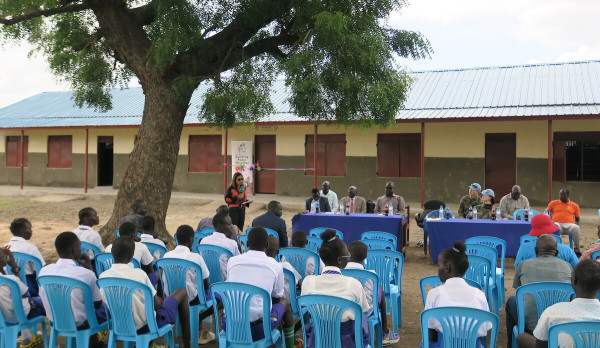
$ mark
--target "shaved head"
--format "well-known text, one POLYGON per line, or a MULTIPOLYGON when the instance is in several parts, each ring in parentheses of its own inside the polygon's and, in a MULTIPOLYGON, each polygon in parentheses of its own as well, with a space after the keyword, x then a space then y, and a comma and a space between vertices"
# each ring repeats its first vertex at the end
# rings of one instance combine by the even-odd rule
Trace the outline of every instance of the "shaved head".
POLYGON ((267 256, 274 258, 276 257, 279 251, 279 242, 278 238, 275 237, 270 235, 269 237, 268 235, 267 242, 268 244, 266 252, 267 256))
POLYGON ((537 255, 552 255, 556 256, 558 252, 557 247, 557 241, 551 234, 546 234, 539 237, 536 243, 535 251, 537 255))

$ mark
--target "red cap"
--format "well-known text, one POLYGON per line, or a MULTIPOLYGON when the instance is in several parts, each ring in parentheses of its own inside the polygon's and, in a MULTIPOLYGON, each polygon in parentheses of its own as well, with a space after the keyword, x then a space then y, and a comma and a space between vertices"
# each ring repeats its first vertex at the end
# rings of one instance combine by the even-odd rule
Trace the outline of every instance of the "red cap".
POLYGON ((540 236, 544 234, 549 234, 553 233, 558 230, 558 226, 552 223, 550 217, 544 214, 539 214, 534 216, 531 220, 531 229, 529 235, 534 236, 540 236))

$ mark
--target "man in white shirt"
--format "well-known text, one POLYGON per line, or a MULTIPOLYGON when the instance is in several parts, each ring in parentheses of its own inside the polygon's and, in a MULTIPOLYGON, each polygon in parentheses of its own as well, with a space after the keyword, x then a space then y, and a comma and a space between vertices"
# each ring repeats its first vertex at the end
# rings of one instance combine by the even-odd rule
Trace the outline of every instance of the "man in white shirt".
POLYGON ((337 212, 339 208, 338 202, 338 198, 336 193, 330 189, 330 185, 329 181, 325 181, 322 185, 322 190, 320 191, 320 195, 327 198, 330 206, 331 212, 337 212))
MULTIPOLYGON (((547 308, 542 314, 532 334, 526 333, 521 333, 516 339, 520 348, 548 347, 548 331, 549 327, 555 324, 565 323, 574 321, 593 320, 600 320, 600 302, 597 298, 597 293, 600 288, 600 263, 594 260, 587 259, 582 261, 574 268, 571 283, 577 297, 570 302, 561 302, 547 308)), ((559 348, 573 347, 573 341, 567 334, 559 334, 559 348)))
MULTIPOLYGON (((132 239, 135 244, 135 248, 133 257, 140 262, 141 269, 145 271, 153 285, 156 285, 158 280, 157 275, 153 268, 153 263, 154 259, 148 248, 142 242, 136 241, 137 237, 136 226, 130 222, 126 222, 119 226, 120 237, 128 237, 132 239)), ((112 250, 112 244, 106 247, 106 252, 111 254, 112 250)))
MULTIPOLYGON (((213 218, 213 224, 215 231, 213 234, 204 238, 200 241, 200 245, 212 245, 221 247, 231 251, 232 255, 235 256, 240 254, 238 245, 231 237, 231 229, 228 227, 231 222, 229 215, 221 214, 216 214, 213 218)), ((221 255, 220 260, 220 268, 223 281, 227 280, 227 269, 228 257, 224 255, 221 255)))
MULTIPOLYGON (((139 240, 143 243, 150 243, 158 245, 166 248, 165 244, 161 239, 154 238, 155 231, 155 221, 154 217, 150 216, 144 216, 140 221, 142 233, 139 240)), ((158 260, 161 256, 160 251, 156 250, 153 255, 154 261, 158 260)))
MULTIPOLYGON (((9 246, 12 252, 21 252, 36 257, 41 261, 41 265, 44 266, 45 262, 38 248, 33 244, 28 242, 32 236, 32 225, 26 218, 18 218, 13 220, 10 226, 10 230, 13 236, 5 246, 9 246)), ((32 262, 28 262, 25 267, 27 284, 29 289, 30 296, 35 297, 39 297, 39 291, 36 279, 36 271, 32 262)), ((38 273, 41 270, 37 270, 38 273)))
MULTIPOLYGON (((284 292, 284 277, 282 265, 264 253, 268 246, 268 236, 266 230, 261 227, 253 227, 248 234, 248 242, 249 252, 230 258, 227 265, 228 282, 238 282, 253 285, 261 288, 270 293, 272 302, 270 324, 273 329, 283 323, 285 343, 287 347, 292 347, 294 343, 294 326, 291 308, 288 301, 283 298, 284 292)), ((251 300, 249 320, 256 323, 251 325, 251 329, 253 340, 258 340, 264 338, 263 324, 258 321, 263 319, 263 298, 255 297, 251 300)))
MULTIPOLYGON (((105 252, 101 237, 99 233, 92 228, 99 224, 99 218, 96 210, 90 207, 87 207, 80 210, 78 214, 79 218, 79 227, 71 231, 76 234, 80 241, 87 242, 94 245, 99 248, 100 252, 105 252)), ((94 255, 92 251, 88 251, 87 253, 91 260, 94 260, 94 255)))
MULTIPOLYGON (((166 297, 163 302, 161 297, 156 296, 156 291, 146 275, 144 271, 130 267, 129 263, 133 257, 135 250, 135 245, 134 240, 126 236, 122 236, 116 239, 111 251, 114 258, 114 262, 110 269, 102 273, 99 278, 120 278, 132 280, 139 282, 148 286, 154 298, 154 307, 156 314, 156 321, 159 328, 165 325, 175 324, 178 316, 181 323, 184 348, 190 348, 190 336, 189 308, 187 297, 187 293, 185 289, 177 289, 171 292, 170 296, 166 297)), ((142 334, 148 332, 145 300, 143 293, 138 290, 133 293, 131 303, 134 322, 138 334, 142 334)), ((100 290, 101 298, 108 305, 107 299, 104 292, 100 290)))

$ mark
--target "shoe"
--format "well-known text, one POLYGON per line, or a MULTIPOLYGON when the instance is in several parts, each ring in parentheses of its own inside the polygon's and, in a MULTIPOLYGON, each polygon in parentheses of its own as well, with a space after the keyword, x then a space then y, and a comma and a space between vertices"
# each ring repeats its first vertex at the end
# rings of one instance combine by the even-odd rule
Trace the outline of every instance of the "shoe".
POLYGON ((32 339, 29 343, 25 345, 21 343, 19 346, 19 348, 31 348, 36 346, 43 342, 43 337, 40 335, 35 335, 31 334, 32 338, 32 339))
POLYGON ((104 339, 108 337, 109 333, 109 331, 108 330, 104 330, 102 331, 97 333, 98 342, 99 341, 104 341, 104 339))
POLYGON ((399 341, 399 334, 397 334, 393 333, 388 327, 388 332, 383 335, 382 345, 385 346, 400 342, 399 341))
POLYGON ((579 258, 583 255, 582 254, 579 250, 580 249, 574 248, 574 251, 577 257, 579 258))
POLYGON ((215 338, 215 334, 210 331, 206 330, 207 329, 202 329, 199 336, 198 343, 198 344, 203 345, 213 341, 215 338))
POLYGON ((422 239, 420 239, 416 242, 416 246, 419 247, 419 248, 424 246, 424 240, 422 239))
POLYGON ((303 348, 303 339, 302 335, 296 334, 294 338, 294 348, 303 348))

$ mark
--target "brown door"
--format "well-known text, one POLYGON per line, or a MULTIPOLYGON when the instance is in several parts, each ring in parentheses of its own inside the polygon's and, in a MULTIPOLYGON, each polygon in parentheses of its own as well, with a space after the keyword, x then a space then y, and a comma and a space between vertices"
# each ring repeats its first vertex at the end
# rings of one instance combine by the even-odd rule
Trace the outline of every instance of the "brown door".
POLYGON ((486 134, 485 145, 485 188, 491 188, 495 193, 495 201, 499 202, 500 198, 510 192, 512 188, 516 183, 516 133, 493 133, 486 134))
MULTIPOLYGON (((259 162, 261 167, 268 168, 272 168, 276 167, 276 139, 275 135, 255 135, 255 159, 259 162)), ((271 170, 266 170, 264 171, 255 171, 255 191, 258 193, 275 193, 276 172, 271 170)))

